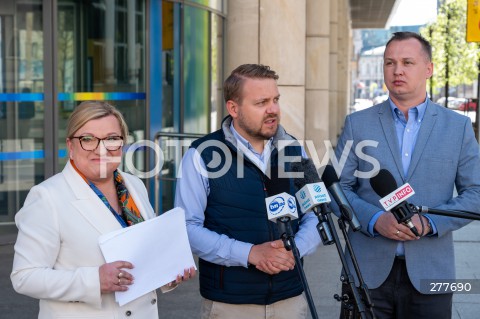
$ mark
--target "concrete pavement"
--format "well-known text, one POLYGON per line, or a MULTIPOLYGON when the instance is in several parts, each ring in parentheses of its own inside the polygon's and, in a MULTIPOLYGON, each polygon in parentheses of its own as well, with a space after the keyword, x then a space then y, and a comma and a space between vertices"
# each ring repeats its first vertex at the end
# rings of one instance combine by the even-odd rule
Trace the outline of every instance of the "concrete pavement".
MULTIPOLYGON (((314 255, 305 258, 305 270, 319 318, 326 319, 338 319, 340 304, 333 299, 333 295, 340 292, 340 283, 339 276, 341 265, 335 246, 321 246, 314 255)), ((0 227, 0 286, 2 290, 0 301, 0 319, 29 319, 37 317, 38 309, 38 300, 16 294, 12 288, 9 276, 11 269, 13 254, 13 246, 16 235, 15 227, 0 227)), ((475 279, 480 280, 480 222, 476 221, 454 233, 456 255, 457 275, 458 279, 475 279)), ((159 293, 159 309, 161 318, 176 319, 190 319, 199 317, 200 309, 200 296, 198 292, 198 278, 182 285, 172 292, 165 294, 159 293)), ((480 318, 480 294, 454 294, 454 302, 453 319, 471 319, 480 318)))

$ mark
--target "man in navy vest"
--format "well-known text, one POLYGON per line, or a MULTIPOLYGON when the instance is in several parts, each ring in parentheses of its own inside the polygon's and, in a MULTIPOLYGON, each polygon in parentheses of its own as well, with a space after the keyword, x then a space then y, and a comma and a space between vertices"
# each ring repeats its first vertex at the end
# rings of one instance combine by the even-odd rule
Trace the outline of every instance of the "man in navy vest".
MULTIPOLYGON (((285 249, 276 225, 267 219, 265 198, 283 191, 295 195, 293 180, 286 175, 292 162, 306 156, 303 147, 279 125, 280 117, 279 94, 277 83, 278 75, 266 65, 246 64, 236 68, 224 82, 224 95, 229 115, 223 120, 221 129, 195 141, 184 156, 177 182, 175 205, 185 209, 188 235, 193 252, 199 256, 200 292, 203 298, 202 309, 202 318, 272 318, 305 318, 308 310, 292 252, 285 249)), ((309 213, 292 222, 296 245, 302 257, 313 252, 321 241, 316 229, 318 221, 314 214, 309 213)))

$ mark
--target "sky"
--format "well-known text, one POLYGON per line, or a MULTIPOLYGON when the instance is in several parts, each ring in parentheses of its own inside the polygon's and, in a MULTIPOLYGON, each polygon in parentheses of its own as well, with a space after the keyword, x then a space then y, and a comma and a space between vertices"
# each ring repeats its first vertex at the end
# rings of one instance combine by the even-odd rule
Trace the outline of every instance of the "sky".
POLYGON ((398 4, 396 10, 390 18, 389 26, 401 26, 422 25, 435 20, 436 16, 437 4, 437 0, 401 0, 398 4))

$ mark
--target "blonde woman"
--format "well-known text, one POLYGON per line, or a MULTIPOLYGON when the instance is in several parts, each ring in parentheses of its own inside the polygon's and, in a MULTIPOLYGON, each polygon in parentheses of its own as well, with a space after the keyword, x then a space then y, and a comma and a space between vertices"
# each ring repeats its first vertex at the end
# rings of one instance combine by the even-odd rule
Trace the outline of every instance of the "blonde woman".
MULTIPOLYGON (((39 318, 118 318, 122 317, 145 318, 158 318, 155 290, 121 307, 115 301, 114 292, 127 290, 134 280, 129 272, 134 266, 128 261, 121 260, 106 264, 98 244, 98 238, 103 234, 141 222, 154 216, 144 184, 135 176, 121 172, 118 168, 124 143, 128 134, 127 126, 120 112, 108 103, 95 101, 81 103, 70 116, 67 131, 67 143, 69 160, 62 172, 33 187, 30 191, 23 207, 16 215, 16 223, 19 230, 16 245, 11 279, 16 292, 40 299, 39 318)), ((177 277, 177 283, 196 274, 193 267, 177 277)))

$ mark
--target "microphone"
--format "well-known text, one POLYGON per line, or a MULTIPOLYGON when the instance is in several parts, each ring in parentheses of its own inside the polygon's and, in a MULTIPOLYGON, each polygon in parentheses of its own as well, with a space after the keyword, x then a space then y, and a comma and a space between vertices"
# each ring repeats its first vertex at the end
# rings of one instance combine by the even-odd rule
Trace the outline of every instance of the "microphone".
POLYGON ((265 199, 267 210, 268 220, 274 222, 278 222, 278 219, 287 220, 285 219, 292 220, 298 219, 298 215, 296 202, 295 197, 285 192, 272 196, 268 197, 265 199))
POLYGON ((330 165, 327 165, 322 175, 322 179, 325 183, 327 188, 334 198, 338 205, 340 209, 342 215, 348 222, 353 231, 357 231, 361 229, 361 225, 356 216, 353 209, 350 204, 344 193, 334 168, 330 165))
POLYGON ((299 203, 300 208, 303 214, 311 208, 319 220, 319 224, 317 225, 317 229, 324 245, 329 245, 335 243, 328 223, 328 220, 326 214, 330 213, 331 211, 327 204, 331 202, 329 195, 323 182, 321 182, 315 166, 311 160, 309 159, 302 158, 301 162, 294 162, 291 167, 292 172, 302 172, 304 177, 305 178, 294 178, 294 184, 298 190, 295 195, 299 203))
POLYGON ((403 223, 418 237, 420 236, 417 229, 413 224, 411 220, 414 214, 411 207, 406 200, 407 199, 415 194, 412 187, 407 183, 397 188, 397 184, 391 173, 385 169, 381 169, 378 174, 370 179, 371 188, 381 197, 380 202, 385 211, 391 211, 396 219, 398 223, 403 223))
POLYGON ((280 178, 272 172, 272 178, 264 180, 264 186, 268 196, 265 200, 268 220, 276 223, 280 236, 284 243, 286 249, 291 251, 292 245, 288 239, 293 236, 293 232, 290 221, 298 219, 298 214, 296 201, 294 196, 290 195, 288 192, 290 189, 290 179, 286 178, 280 178))
POLYGON ((296 245, 291 223, 290 221, 298 218, 297 205, 295 198, 288 193, 291 189, 291 175, 282 177, 279 176, 279 169, 272 169, 270 172, 272 177, 264 180, 264 186, 267 193, 266 203, 268 219, 277 223, 277 226, 281 236, 285 249, 292 252, 295 259, 295 267, 297 270, 304 289, 308 305, 313 318, 318 318, 315 307, 304 271, 300 254, 296 245))
POLYGON ((301 159, 303 160, 296 165, 292 165, 292 172, 304 172, 304 179, 296 178, 294 181, 296 188, 299 189, 295 195, 299 203, 302 212, 304 213, 310 209, 314 209, 318 205, 331 202, 329 195, 323 182, 321 182, 316 169, 312 161, 308 159, 301 159))

